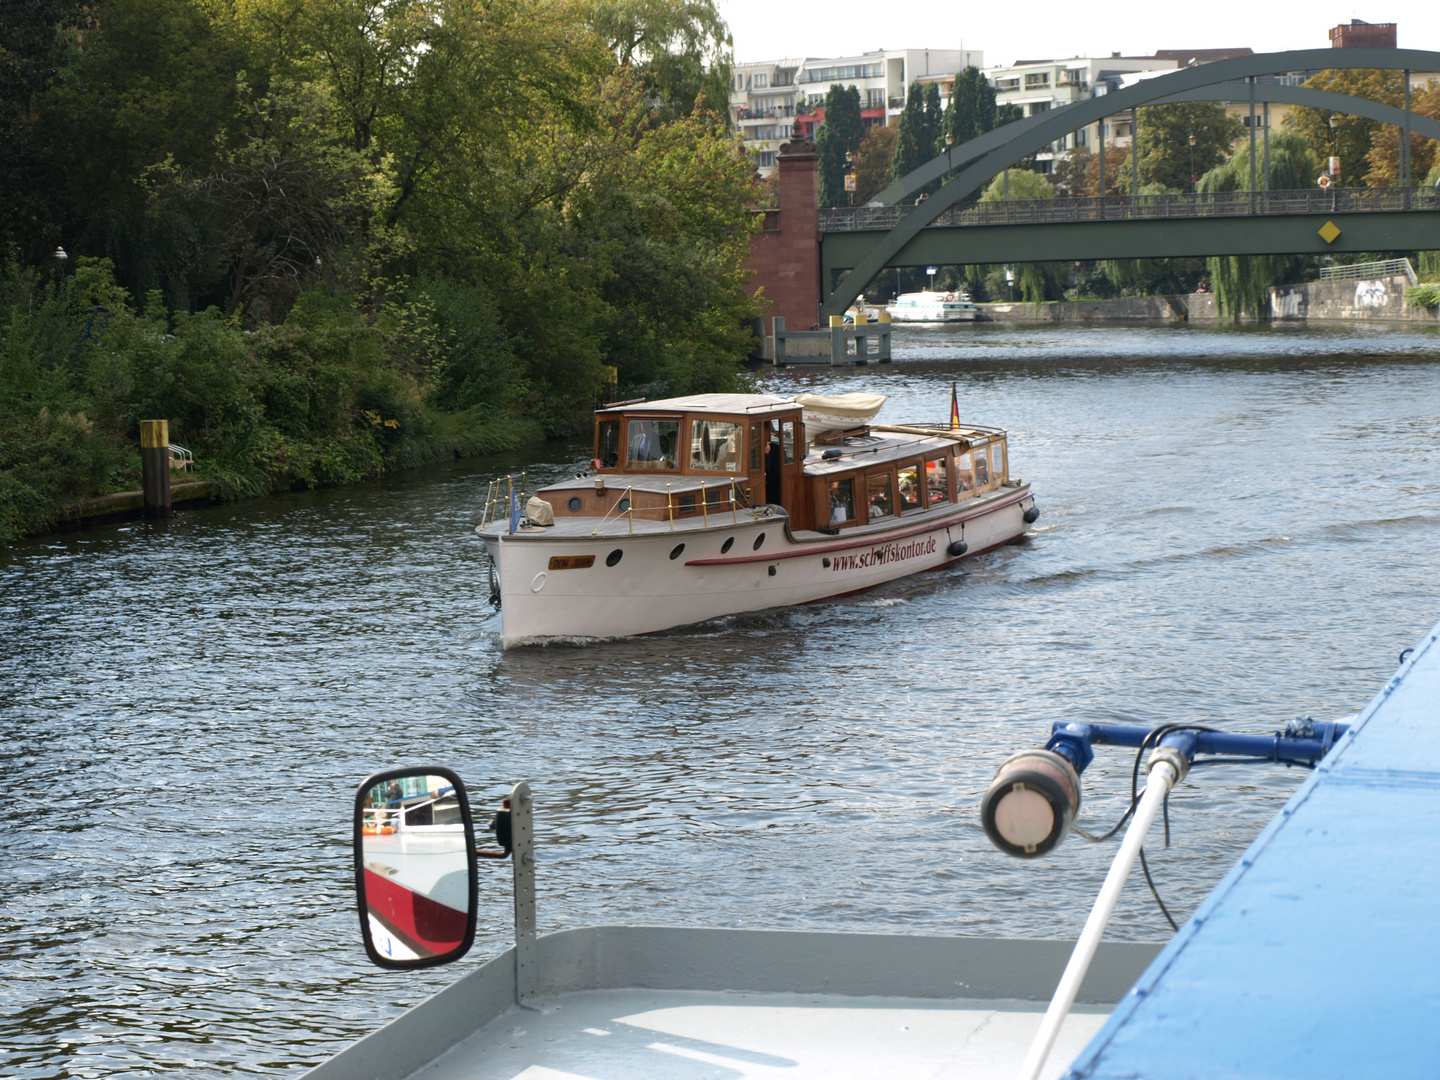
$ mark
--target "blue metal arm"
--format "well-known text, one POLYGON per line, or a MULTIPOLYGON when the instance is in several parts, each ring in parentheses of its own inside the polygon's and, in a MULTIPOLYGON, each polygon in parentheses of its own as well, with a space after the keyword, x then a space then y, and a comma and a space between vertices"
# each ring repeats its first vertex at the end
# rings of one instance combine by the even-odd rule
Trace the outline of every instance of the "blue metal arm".
POLYGON ((1079 773, 1093 760, 1093 745, 1112 745, 1138 748, 1147 743, 1172 747, 1193 761, 1197 755, 1213 755, 1309 766, 1321 759, 1348 728, 1346 724, 1335 722, 1317 722, 1307 719, 1289 723, 1284 731, 1265 736, 1183 728, 1167 732, 1155 743, 1150 737, 1158 729, 1134 725, 1055 722, 1046 749, 1064 756, 1079 773))

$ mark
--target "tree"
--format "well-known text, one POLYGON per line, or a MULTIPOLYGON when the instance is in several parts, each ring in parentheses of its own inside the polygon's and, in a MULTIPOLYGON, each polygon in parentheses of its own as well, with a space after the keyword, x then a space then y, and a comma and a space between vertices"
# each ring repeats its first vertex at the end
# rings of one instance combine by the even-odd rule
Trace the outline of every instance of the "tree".
MULTIPOLYGON (((1016 282, 1023 298, 1028 302, 1063 299, 1067 282, 1072 268, 1070 264, 1061 262, 1021 263, 1017 268, 1016 282)), ((1047 178, 1030 170, 1011 168, 1008 172, 1008 188, 1010 201, 1054 199, 1055 191, 1047 178)), ((994 178, 979 198, 980 203, 999 203, 1005 199, 1006 185, 1005 173, 994 178)))
POLYGON ((938 84, 929 81, 924 89, 925 125, 920 145, 929 151, 926 157, 927 161, 943 150, 942 125, 943 117, 938 84))
POLYGON ((898 180, 930 160, 934 155, 926 152, 930 144, 926 141, 927 127, 925 112, 924 92, 919 82, 910 84, 903 110, 897 126, 897 135, 891 163, 891 180, 898 180))
POLYGON ((825 118, 816 138, 819 173, 819 202, 822 207, 844 206, 849 202, 843 181, 847 170, 846 153, 857 153, 864 136, 864 129, 858 88, 833 84, 827 93, 824 106, 825 118))
MULTIPOLYGON (((1367 158, 1368 170, 1364 178, 1367 185, 1373 187, 1399 186, 1398 155, 1402 129, 1391 125, 1383 125, 1374 134, 1367 158)), ((1435 163, 1440 160, 1440 142, 1411 133, 1411 172, 1412 183, 1418 184, 1435 163)), ((1412 112, 1440 121, 1440 81, 1432 80, 1425 89, 1417 93, 1412 89, 1412 112)))
MULTIPOLYGON (((1269 190, 1297 190, 1312 187, 1322 165, 1309 140, 1299 132, 1292 129, 1281 129, 1271 133, 1268 142, 1269 190)), ((1250 148, 1247 141, 1242 143, 1232 158, 1201 175, 1196 189, 1205 192, 1241 191, 1250 189, 1250 148)), ((1262 190, 1266 189, 1265 150, 1256 142, 1256 184, 1262 190)))
POLYGON ((1083 197, 1090 194, 1087 177, 1092 161, 1092 156, 1087 146, 1077 146, 1065 154, 1057 157, 1051 175, 1057 194, 1063 197, 1083 197))
POLYGON ((590 23, 603 38, 621 66, 638 69, 662 117, 669 119, 688 114, 702 96, 710 108, 727 117, 731 75, 731 35, 713 0, 600 0, 591 10, 590 23))
POLYGON ((997 106, 995 117, 995 127, 999 127, 1019 120, 1024 118, 1023 110, 1020 105, 1013 103, 1006 103, 997 106))
MULTIPOLYGON (((1328 110, 1295 106, 1285 118, 1285 124, 1302 133, 1324 157, 1334 151, 1340 158, 1341 170, 1337 179, 1340 186, 1355 187, 1364 186, 1366 174, 1370 169, 1369 155, 1376 136, 1382 125, 1377 121, 1342 114, 1338 115, 1336 129, 1332 132, 1329 121, 1333 114, 1328 110)), ((1370 69, 1336 70, 1325 70, 1307 81, 1304 86, 1321 89, 1398 106, 1403 102, 1403 73, 1396 71, 1382 71, 1370 69)))
MULTIPOLYGON (((1050 199, 1055 198, 1055 188, 1045 176, 1029 170, 1012 168, 1008 170, 1008 200, 1013 201, 1024 201, 1050 199)), ((994 178, 979 198, 979 203, 996 203, 1006 199, 1006 173, 994 178)))
POLYGON ((877 124, 868 130, 858 152, 856 166, 857 184, 854 199, 856 205, 866 205, 891 182, 891 166, 898 139, 898 127, 877 124))
MULTIPOLYGON (((1125 149, 1109 144, 1104 149, 1105 181, 1105 191, 1100 191, 1100 158, 1098 154, 1089 156, 1086 166, 1085 193, 1089 197, 1110 196, 1121 194, 1121 175, 1128 177, 1130 157, 1125 149)), ((1128 178, 1125 182, 1128 188, 1128 178)))
POLYGON ((965 68, 956 77, 942 126, 943 132, 954 138, 954 144, 958 146, 991 130, 996 126, 996 99, 993 87, 978 68, 972 65, 965 68))
MULTIPOLYGON (((1168 191, 1183 192, 1191 190, 1191 136, 1196 140, 1193 150, 1194 173, 1201 175, 1228 159, 1233 145, 1245 132, 1244 126, 1236 119, 1227 115, 1219 103, 1198 102, 1194 103, 1150 106, 1139 110, 1138 154, 1141 185, 1161 184, 1168 191)), ((1128 192, 1128 178, 1123 183, 1128 192)))

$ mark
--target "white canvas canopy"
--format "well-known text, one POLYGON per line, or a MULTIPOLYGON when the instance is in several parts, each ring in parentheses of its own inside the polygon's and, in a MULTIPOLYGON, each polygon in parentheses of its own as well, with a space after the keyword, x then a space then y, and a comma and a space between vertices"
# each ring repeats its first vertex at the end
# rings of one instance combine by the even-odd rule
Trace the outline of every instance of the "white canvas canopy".
POLYGON ((806 432, 811 436, 830 430, 843 430, 866 425, 872 421, 887 399, 885 395, 857 392, 837 395, 797 394, 791 400, 803 407, 806 432))

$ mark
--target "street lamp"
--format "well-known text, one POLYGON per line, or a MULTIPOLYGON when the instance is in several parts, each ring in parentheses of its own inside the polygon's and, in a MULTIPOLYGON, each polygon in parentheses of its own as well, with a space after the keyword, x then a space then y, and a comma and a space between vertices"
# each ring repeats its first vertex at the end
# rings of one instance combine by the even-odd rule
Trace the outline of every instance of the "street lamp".
POLYGON ((1332 177, 1338 177, 1340 170, 1340 161, 1338 153, 1338 128, 1340 121, 1340 116, 1332 114, 1329 118, 1328 124, 1332 134, 1332 154, 1329 164, 1329 172, 1332 177))
POLYGON ((63 288, 65 267, 68 260, 68 255, 65 251, 62 246, 57 246, 53 254, 58 270, 61 285, 63 288))
POLYGON ((1009 290, 1009 297, 1011 302, 1013 302, 1013 287, 1015 279, 1015 269, 1014 265, 1005 265, 1005 276, 1009 290))
POLYGON ((855 156, 854 151, 847 151, 845 155, 846 171, 844 178, 844 186, 847 193, 847 198, 849 205, 853 206, 854 194, 856 189, 855 156))
POLYGON ((1190 160, 1192 191, 1192 195, 1197 189, 1197 183, 1198 179, 1195 168, 1194 157, 1194 152, 1196 144, 1196 139, 1193 134, 1188 137, 1188 142, 1190 150, 1190 160))

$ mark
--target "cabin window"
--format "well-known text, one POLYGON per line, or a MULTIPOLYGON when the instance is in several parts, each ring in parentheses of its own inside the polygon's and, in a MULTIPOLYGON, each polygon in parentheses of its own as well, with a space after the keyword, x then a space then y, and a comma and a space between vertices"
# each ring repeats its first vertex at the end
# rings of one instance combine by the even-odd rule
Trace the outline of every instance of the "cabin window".
POLYGON ((926 473, 926 483, 929 504, 933 506, 940 503, 949 501, 949 491, 947 461, 943 458, 926 461, 925 465, 926 473))
POLYGON ((999 482, 1008 478, 1008 472, 1006 458, 1006 443, 1002 442, 992 443, 990 448, 991 458, 991 469, 992 477, 999 482))
POLYGON ((730 497, 730 491, 728 487, 717 486, 705 488, 705 499, 707 508, 712 509, 727 505, 730 497))
POLYGON ((830 523, 836 525, 856 520, 854 488, 854 481, 849 479, 830 481, 829 489, 830 523))
POLYGON ((866 476, 868 520, 873 521, 893 516, 896 511, 892 473, 888 471, 882 473, 873 473, 866 476))
POLYGON ((987 447, 977 447, 974 452, 974 464, 976 485, 977 489, 989 486, 991 477, 989 466, 987 447))
POLYGON ((897 485, 902 513, 923 509, 918 463, 901 466, 897 472, 897 485))
POLYGON ((781 423, 781 442, 783 453, 783 464, 794 464, 797 460, 797 442, 796 421, 788 420, 781 423))
POLYGON ((641 470, 676 469, 676 448, 678 441, 679 421, 663 420, 630 420, 628 427, 626 468, 641 470))
POLYGON ((690 469, 700 471, 734 473, 741 473, 740 443, 742 436, 741 426, 737 423, 704 419, 696 419, 691 422, 691 448, 690 469))
POLYGON ((618 464, 619 440, 619 421, 615 419, 600 420, 597 426, 595 462, 597 468, 615 468, 618 464))
POLYGON ((762 424, 754 423, 750 427, 749 468, 752 473, 761 470, 761 456, 763 448, 762 433, 762 424))
POLYGON ((696 494, 692 493, 687 493, 678 495, 678 512, 681 514, 692 514, 696 511, 697 499, 696 494))
POLYGON ((957 489, 963 499, 968 492, 973 492, 975 485, 974 475, 972 469, 971 454, 967 452, 957 456, 956 462, 957 468, 957 489))

